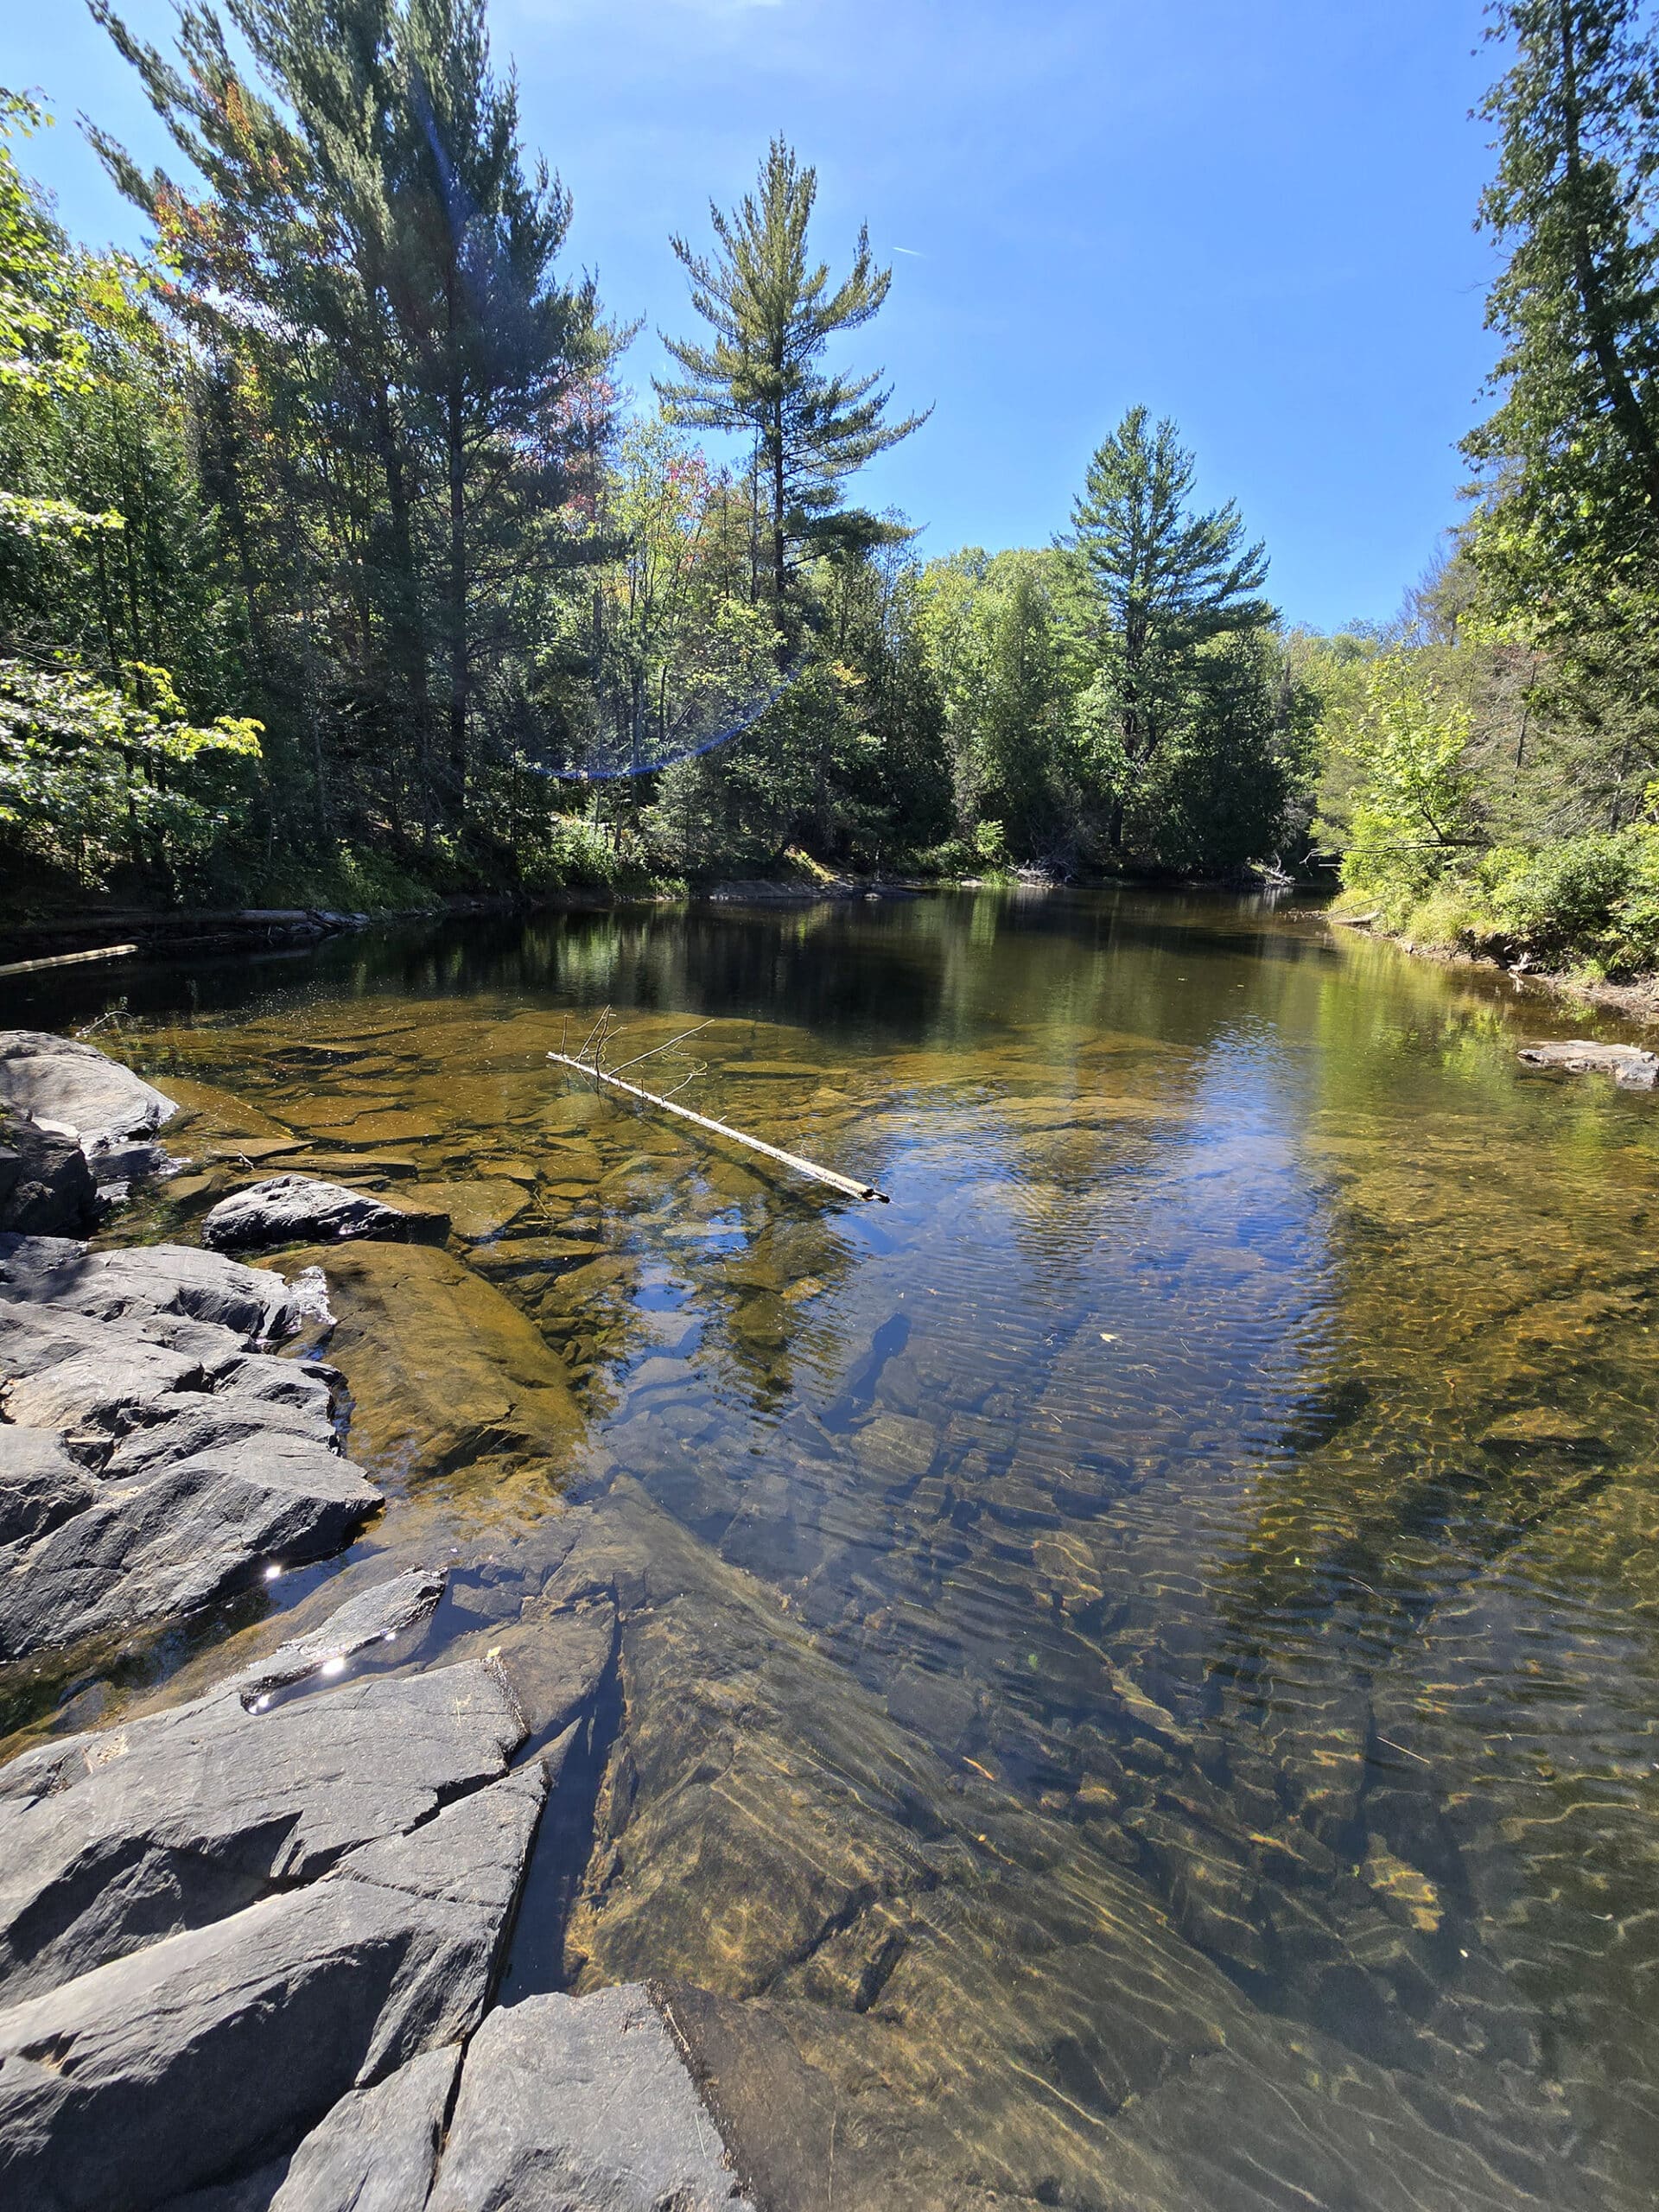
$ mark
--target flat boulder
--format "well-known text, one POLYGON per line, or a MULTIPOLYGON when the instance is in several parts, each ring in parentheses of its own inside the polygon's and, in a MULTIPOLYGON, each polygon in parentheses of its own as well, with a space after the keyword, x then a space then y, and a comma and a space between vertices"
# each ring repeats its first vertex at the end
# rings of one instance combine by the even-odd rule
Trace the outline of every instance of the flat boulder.
POLYGON ((1518 1048, 1518 1058, 1528 1065, 1558 1069, 1574 1073, 1590 1072, 1611 1074, 1622 1088, 1652 1089, 1659 1077, 1659 1055, 1633 1046, 1577 1040, 1531 1042, 1518 1048))
POLYGON ((594 2212, 749 2212, 716 2126, 704 2107, 677 2046, 645 1986, 625 1984, 577 1999, 556 1994, 531 1999, 491 2012, 468 2046, 453 2117, 427 2212, 497 2212, 499 2207, 570 2207, 594 2212))
POLYGON ((305 1437, 268 1428, 231 1447, 203 1452, 129 1478, 101 1483, 94 1501, 34 1540, 0 1548, 0 1662, 13 1661, 87 1637, 189 1613, 260 1579, 267 1565, 284 1567, 328 1556, 351 1541, 384 1500, 359 1468, 305 1437))
POLYGON ((524 1313, 462 1262, 436 1246, 365 1241, 326 1254, 330 1300, 339 1319, 329 1349, 352 1380, 353 1447, 371 1467, 443 1474, 486 1467, 501 1473, 531 1468, 539 1484, 556 1482, 582 1430, 564 1364, 524 1313))
POLYGON ((92 1045, 40 1031, 0 1030, 0 1100, 45 1128, 73 1137, 84 1152, 148 1137, 176 1111, 175 1102, 92 1045))
POLYGON ((321 1878, 163 1939, 0 2011, 0 2202, 89 2212, 143 2212, 269 2159, 272 2148, 300 2140, 353 2092, 371 2088, 426 2053, 451 2049, 478 2025, 489 1996, 505 1929, 549 1784, 545 1769, 535 1763, 463 1797, 413 1831, 351 1851, 321 1878))
POLYGON ((206 1214, 200 1228, 204 1243, 217 1250, 365 1238, 399 1241, 435 1218, 425 1213, 417 1219, 399 1208, 336 1182, 296 1174, 281 1174, 257 1181, 219 1201, 206 1214))
MULTIPOLYGON (((96 1733, 48 1742, 0 1769, 0 1983, 10 2003, 69 1981, 153 1942, 222 1917, 278 1891, 316 1879, 365 1842, 415 1832, 453 1799, 499 1779, 526 1732, 512 1686, 497 1666, 479 1659, 410 1675, 364 1672, 338 1682, 355 1656, 346 1649, 313 1664, 313 1688, 285 1695, 234 1679, 191 1703, 96 1733)), ((417 1617, 404 1635, 404 1649, 424 1622, 417 1617)))

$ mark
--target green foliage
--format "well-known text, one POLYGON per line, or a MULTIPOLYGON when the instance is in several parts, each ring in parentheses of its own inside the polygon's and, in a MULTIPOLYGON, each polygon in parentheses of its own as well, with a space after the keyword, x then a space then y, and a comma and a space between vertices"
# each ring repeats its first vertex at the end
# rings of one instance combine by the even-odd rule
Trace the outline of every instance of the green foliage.
POLYGON ((1401 900, 1419 899, 1455 859, 1475 843, 1472 780, 1464 763, 1471 728, 1468 709, 1447 693, 1412 653, 1396 652, 1381 655, 1365 668, 1362 683, 1344 711, 1326 722, 1327 741, 1344 753, 1357 772, 1343 871, 1344 887, 1363 894, 1401 900))
POLYGON ((185 721, 162 671, 135 668, 131 678, 150 692, 154 706, 144 706, 72 667, 38 668, 0 658, 0 841, 49 858, 86 887, 101 887, 122 862, 150 872, 168 888, 181 887, 223 832, 246 790, 226 764, 258 759, 258 725, 246 719, 224 718, 207 728, 185 721))

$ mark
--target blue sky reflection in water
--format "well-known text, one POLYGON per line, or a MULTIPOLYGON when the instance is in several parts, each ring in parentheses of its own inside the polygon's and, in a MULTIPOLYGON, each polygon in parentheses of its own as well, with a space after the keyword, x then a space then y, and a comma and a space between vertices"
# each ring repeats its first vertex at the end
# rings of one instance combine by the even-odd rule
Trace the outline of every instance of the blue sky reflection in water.
MULTIPOLYGON (((1659 2064, 1655 2015, 1659 1581, 1652 1370, 1659 1150, 1652 1100, 1518 1071, 1517 1038, 1572 1027, 1549 1003, 1218 899, 980 895, 783 913, 650 910, 338 945, 313 960, 124 978, 139 1061, 237 1088, 281 1122, 416 1121, 397 1141, 429 1177, 484 1179, 534 1158, 536 1205, 466 1254, 572 1363, 588 1422, 569 1478, 644 1545, 645 1594, 626 1623, 585 1885, 537 1862, 511 1986, 662 1974, 712 1993, 702 2030, 774 2054, 748 2094, 785 2098, 801 2122, 779 2201, 819 2212, 826 2132, 837 2131, 837 2211, 932 2202, 1153 2207, 1645 2207, 1659 2064), (568 1009, 610 1001, 644 1042, 707 1016, 705 1109, 883 1182, 891 1207, 846 1210, 550 1078, 539 1053, 568 1009)), ((543 1467, 474 1479, 464 1468, 405 1488, 378 1541, 410 1556, 441 1529, 495 1605, 540 1588, 561 1525, 543 1467)), ((71 979, 88 1014, 110 985, 71 979)))

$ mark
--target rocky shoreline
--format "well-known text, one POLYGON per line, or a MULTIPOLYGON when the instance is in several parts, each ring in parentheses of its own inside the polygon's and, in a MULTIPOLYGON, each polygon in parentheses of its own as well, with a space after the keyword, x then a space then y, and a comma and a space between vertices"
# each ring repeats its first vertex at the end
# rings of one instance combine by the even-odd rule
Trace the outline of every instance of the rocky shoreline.
MULTIPOLYGON (((549 2204, 626 2212, 741 2205, 740 2184, 658 1991, 638 1982, 573 1998, 543 1986, 496 2002, 537 1832, 582 1833, 593 1787, 588 1737, 615 1643, 615 1610, 578 1561, 588 1516, 577 1507, 559 1516, 569 1587, 542 1592, 533 1658, 504 1624, 482 1650, 435 1566, 354 1585, 346 1603, 188 1701, 35 1744, 0 1768, 0 2198, 20 2212, 446 2212, 549 2204), (449 1638, 421 1660, 448 1602, 449 1638)), ((207 1607, 339 1552, 382 1511, 385 1495, 346 1454, 350 1377, 318 1356, 330 1332, 326 1267, 303 1266, 293 1280, 218 1251, 166 1244, 95 1252, 80 1241, 103 1188, 174 1166, 159 1139, 173 1103, 89 1046, 16 1031, 0 1035, 0 1669, 105 1638, 114 1645, 202 1618, 207 1607)), ((236 1248, 305 1236, 406 1236, 423 1224, 362 1194, 288 1176, 220 1206, 218 1240, 236 1248)))

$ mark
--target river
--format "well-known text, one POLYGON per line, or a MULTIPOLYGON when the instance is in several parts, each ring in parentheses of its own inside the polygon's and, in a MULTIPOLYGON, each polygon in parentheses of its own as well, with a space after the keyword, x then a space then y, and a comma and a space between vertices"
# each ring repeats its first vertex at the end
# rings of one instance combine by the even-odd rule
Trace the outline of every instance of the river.
MULTIPOLYGON (((981 893, 799 909, 651 908, 355 938, 303 955, 19 980, 0 1021, 67 1028, 112 1011, 99 1038, 148 1073, 233 1092, 282 1142, 446 1196, 464 1263, 528 1319, 572 1389, 578 1420, 538 1446, 507 1414, 469 1413, 442 1335, 405 1330, 396 1376, 339 1354, 363 1409, 352 1448, 394 1492, 362 1555, 442 1548, 460 1563, 453 1638, 539 1589, 567 1499, 607 1503, 653 1560, 593 1752, 592 1825, 543 1837, 508 1967, 506 1994, 656 1974, 674 1986, 785 2212, 919 2207, 1648 2207, 1659 2156, 1659 1485, 1654 1421, 1659 1101, 1519 1066, 1522 1037, 1618 1033, 1610 1022, 1244 901, 1195 894, 981 893), (890 1205, 850 1203, 584 1090, 543 1057, 608 1003, 638 1051, 705 1020, 687 1103, 880 1185, 890 1205)), ((201 1658, 177 1637, 112 1680, 49 1682, 29 1711, 85 1723, 201 1658)), ((181 1234, 217 1186, 194 1174, 135 1208, 125 1233, 181 1234)))

